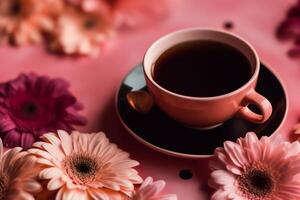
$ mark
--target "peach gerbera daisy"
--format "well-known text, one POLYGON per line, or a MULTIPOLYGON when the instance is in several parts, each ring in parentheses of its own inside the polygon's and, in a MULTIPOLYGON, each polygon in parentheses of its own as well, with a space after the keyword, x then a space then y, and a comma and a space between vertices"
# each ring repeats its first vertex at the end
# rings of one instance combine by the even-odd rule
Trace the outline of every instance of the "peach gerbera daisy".
POLYGON ((63 4, 61 1, 55 0, 0 0, 0 42, 11 42, 17 45, 21 45, 25 44, 41 42, 43 38, 41 33, 44 31, 53 29, 53 23, 52 14, 61 10, 63 4))
POLYGON ((104 44, 113 34, 107 19, 101 15, 97 13, 86 13, 78 9, 69 6, 65 10, 59 17, 57 21, 56 29, 51 33, 52 35, 49 48, 55 51, 60 51, 67 54, 74 55, 97 55, 100 49, 104 44))
POLYGON ((28 152, 22 151, 22 148, 18 147, 9 150, 3 153, 3 144, 0 138, 0 200, 21 200, 25 199, 28 200, 34 200, 32 193, 36 193, 40 191, 41 187, 39 183, 35 180, 37 175, 36 160, 34 157, 29 155, 28 152))
POLYGON ((163 195, 161 193, 163 189, 164 189, 166 184, 165 181, 162 180, 156 181, 153 182, 153 178, 151 177, 147 177, 144 181, 140 187, 136 192, 133 197, 132 200, 177 200, 177 196, 175 194, 171 194, 163 195))
POLYGON ((240 199, 247 200, 280 200, 284 199, 295 200, 300 199, 300 183, 299 179, 300 171, 300 158, 299 154, 300 150, 300 144, 298 141, 291 143, 282 141, 282 139, 279 134, 269 137, 264 136, 259 140, 255 133, 248 133, 245 138, 238 139, 236 143, 228 141, 224 143, 224 148, 216 148, 215 153, 216 158, 211 164, 213 171, 211 175, 210 185, 216 189, 216 190, 211 199, 214 200, 236 200, 240 199))
POLYGON ((116 145, 109 142, 104 133, 82 134, 78 132, 72 132, 70 136, 66 131, 61 130, 56 133, 49 133, 42 136, 43 142, 38 142, 33 145, 35 148, 27 150, 37 157, 37 162, 42 165, 42 169, 39 175, 40 179, 50 180, 46 188, 51 191, 58 190, 55 200, 67 200, 74 196, 78 199, 109 199, 110 195, 118 192, 131 197, 134 190, 134 184, 139 184, 142 180, 137 171, 132 168, 139 164, 138 162, 129 158, 129 154, 119 149, 116 145))

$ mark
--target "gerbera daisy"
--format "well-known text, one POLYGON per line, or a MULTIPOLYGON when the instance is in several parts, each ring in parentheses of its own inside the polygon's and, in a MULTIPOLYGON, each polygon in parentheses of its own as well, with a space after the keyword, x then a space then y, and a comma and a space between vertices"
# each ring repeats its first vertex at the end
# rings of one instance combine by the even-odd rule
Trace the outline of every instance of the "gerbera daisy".
POLYGON ((280 200, 284 199, 295 200, 300 199, 300 183, 299 179, 300 171, 300 158, 299 154, 300 150, 300 145, 297 141, 293 143, 283 142, 281 137, 277 135, 269 137, 264 136, 259 140, 255 133, 247 133, 246 137, 238 139, 236 143, 228 141, 224 143, 224 148, 218 148, 214 151, 216 157, 211 166, 213 170, 209 184, 217 190, 210 199, 215 200, 280 200))
POLYGON ((77 102, 75 97, 68 91, 69 84, 62 79, 51 79, 45 76, 38 76, 34 74, 21 74, 15 79, 2 84, 0 84, 0 135, 6 147, 10 147, 21 146, 28 149, 44 132, 55 131, 58 129, 73 130, 73 125, 84 125, 86 122, 85 118, 81 117, 76 113, 82 108, 77 102))
POLYGON ((78 132, 74 132, 70 135, 66 132, 61 130, 56 133, 50 133, 42 136, 43 142, 37 142, 32 146, 36 147, 29 150, 28 151, 37 157, 38 161, 36 161, 42 165, 42 169, 39 175, 40 179, 50 180, 46 188, 51 191, 58 190, 55 200, 67 200, 74 196, 78 199, 110 199, 110 196, 117 192, 124 194, 131 198, 134 190, 134 184, 139 184, 142 180, 137 171, 132 168, 139 164, 138 162, 129 158, 129 154, 117 148, 117 146, 109 142, 104 133, 81 134, 78 132))
POLYGON ((48 31, 53 29, 53 22, 52 15, 62 9, 62 1, 54 0, 42 0, 44 1, 36 0, 0 0, 0 42, 11 42, 17 45, 21 45, 31 43, 37 43, 42 41, 42 32, 47 30, 48 31))
POLYGON ((177 200, 177 196, 174 194, 170 194, 164 195, 160 194, 161 192, 164 188, 166 184, 165 181, 160 180, 158 181, 153 182, 153 178, 151 177, 147 177, 144 181, 140 187, 136 192, 133 197, 132 200, 177 200))
POLYGON ((277 28, 276 33, 277 37, 282 40, 286 40, 288 39, 293 40, 293 45, 289 51, 288 50, 288 55, 291 57, 299 57, 300 55, 300 0, 296 0, 298 1, 294 4, 296 5, 291 6, 286 15, 286 18, 281 22, 277 28))
POLYGON ((50 44, 49 48, 57 52, 61 52, 72 55, 96 55, 100 52, 100 47, 104 45, 107 40, 113 35, 113 31, 110 28, 110 23, 101 15, 97 13, 87 13, 83 12, 79 9, 74 8, 70 6, 65 9, 65 10, 59 17, 57 20, 56 30, 52 32, 50 44))
POLYGON ((294 126, 294 130, 295 134, 300 134, 300 123, 299 123, 294 126))
POLYGON ((113 19, 115 26, 119 27, 122 26, 134 26, 139 25, 146 22, 155 17, 157 17, 167 13, 168 8, 170 8, 175 2, 175 0, 170 1, 168 0, 162 0, 158 2, 155 2, 143 0, 65 0, 74 5, 79 6, 86 12, 98 12, 108 17, 113 19))
MULTIPOLYGON (((47 181, 42 181, 42 185, 43 189, 41 192, 36 195, 35 196, 35 200, 56 200, 57 190, 53 191, 49 191, 47 188, 48 181, 46 180, 47 181)), ((106 200, 130 200, 131 198, 124 194, 120 192, 107 189, 103 189, 106 193, 109 198, 109 199, 106 200)), ((90 199, 79 199, 82 200, 92 200, 90 199)), ((75 195, 75 200, 77 200, 76 197, 75 195)))
POLYGON ((41 188, 40 184, 36 181, 37 173, 38 171, 36 167, 35 158, 26 152, 22 151, 22 148, 18 147, 9 150, 3 153, 3 146, 0 138, 0 200, 20 200, 24 199, 29 200, 34 200, 33 194, 39 192, 41 188))

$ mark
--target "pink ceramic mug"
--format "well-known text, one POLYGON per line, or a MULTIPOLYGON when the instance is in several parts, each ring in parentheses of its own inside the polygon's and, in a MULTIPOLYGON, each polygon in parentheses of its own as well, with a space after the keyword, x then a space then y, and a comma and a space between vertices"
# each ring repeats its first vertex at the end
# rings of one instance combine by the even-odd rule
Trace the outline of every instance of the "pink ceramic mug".
POLYGON ((210 29, 192 28, 194 29, 186 29, 171 33, 159 39, 150 46, 145 55, 143 62, 144 72, 148 89, 154 98, 155 103, 167 114, 172 118, 188 126, 198 128, 207 128, 214 127, 226 121, 234 116, 238 116, 251 122, 256 123, 264 123, 271 115, 272 111, 272 107, 269 101, 264 97, 255 91, 257 81, 260 68, 260 63, 258 55, 252 46, 243 39, 231 33, 210 29), (226 94, 212 97, 196 97, 186 96, 172 92, 162 87, 153 80, 153 71, 156 61, 164 51, 177 44, 188 41, 193 41, 195 40, 209 40, 221 42, 230 45, 237 49, 247 57, 251 65, 252 76, 245 84, 238 89, 226 94), (248 106, 250 104, 255 104, 260 110, 262 114, 258 114, 250 110, 248 106))

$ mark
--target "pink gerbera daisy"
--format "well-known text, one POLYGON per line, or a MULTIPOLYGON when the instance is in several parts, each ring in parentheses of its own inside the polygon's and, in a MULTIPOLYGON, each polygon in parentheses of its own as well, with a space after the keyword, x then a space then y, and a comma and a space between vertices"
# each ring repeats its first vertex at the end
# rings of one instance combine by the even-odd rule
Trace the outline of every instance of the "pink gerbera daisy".
POLYGON ((57 134, 53 133, 46 134, 42 137, 44 141, 35 143, 33 148, 28 151, 37 157, 37 162, 43 166, 39 176, 42 179, 49 180, 47 187, 48 190, 53 191, 58 190, 56 196, 56 200, 68 200, 75 196, 78 199, 107 199, 111 199, 111 195, 113 195, 117 192, 131 197, 134 190, 134 184, 139 184, 142 180, 137 171, 132 168, 139 164, 138 162, 129 158, 129 154, 119 149, 116 145, 109 142, 104 133, 81 134, 73 131, 71 135, 64 131, 58 131, 57 134))
POLYGON ((164 195, 160 194, 161 192, 164 188, 166 184, 165 181, 160 180, 158 181, 153 182, 153 178, 151 177, 147 177, 144 181, 140 187, 136 192, 132 199, 133 200, 177 200, 177 196, 174 194, 170 194, 164 195))
POLYGON ((82 108, 77 102, 75 97, 68 91, 69 84, 62 79, 51 79, 45 76, 38 76, 34 74, 22 74, 15 79, 2 84, 0 84, 0 135, 3 140, 6 147, 10 147, 21 146, 25 148, 30 147, 44 132, 54 131, 58 129, 73 130, 73 125, 84 125, 86 122, 85 118, 81 117, 76 113, 82 108))
POLYGON ((245 138, 238 139, 236 143, 228 141, 224 143, 224 148, 216 148, 215 153, 216 158, 211 164, 213 171, 211 175, 210 184, 216 190, 211 199, 214 200, 280 200, 284 199, 295 200, 300 199, 300 183, 299 179, 300 171, 300 158, 299 154, 300 150, 300 146, 299 142, 290 143, 288 142, 283 142, 281 137, 278 134, 270 137, 263 136, 259 141, 255 133, 248 133, 245 138))
POLYGON ((34 200, 33 194, 39 192, 41 188, 40 184, 36 180, 37 173, 36 162, 35 164, 36 159, 32 156, 31 156, 26 152, 22 151, 22 148, 18 147, 9 150, 3 153, 3 146, 0 138, 0 200, 34 200))

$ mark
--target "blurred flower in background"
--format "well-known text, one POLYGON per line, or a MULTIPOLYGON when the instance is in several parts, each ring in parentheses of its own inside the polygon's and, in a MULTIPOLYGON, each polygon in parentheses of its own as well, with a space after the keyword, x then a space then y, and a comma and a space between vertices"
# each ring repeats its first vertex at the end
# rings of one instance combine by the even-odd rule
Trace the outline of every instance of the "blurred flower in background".
POLYGON ((158 2, 154 3, 153 1, 141 0, 66 0, 74 5, 79 6, 86 12, 98 12, 111 19, 115 27, 120 27, 127 26, 131 27, 140 25, 149 21, 157 19, 157 17, 161 17, 167 13, 168 9, 175 0, 162 0, 158 2))
POLYGON ((42 0, 44 1, 36 0, 0 0, 0 42, 9 42, 16 45, 33 44, 42 42, 43 38, 42 33, 45 31, 52 31, 54 27, 54 23, 52 18, 55 13, 56 15, 58 11, 62 9, 62 2, 58 0, 42 0))
POLYGON ((288 11, 286 15, 286 17, 279 25, 276 31, 276 33, 277 37, 281 40, 293 40, 294 43, 290 50, 288 51, 288 55, 291 57, 299 57, 300 55, 300 0, 298 0, 296 4, 291 7, 288 11))
POLYGON ((173 0, 161 0, 158 4, 151 1, 143 0, 42 0, 0 0, 0 42, 6 42, 17 45, 32 44, 40 43, 45 40, 49 50, 70 55, 96 55, 101 47, 105 46, 105 44, 120 28, 127 27, 131 28, 142 25, 159 18, 159 19, 166 14, 173 0))
POLYGON ((86 119, 78 114, 78 111, 83 109, 69 90, 69 85, 64 79, 51 79, 45 76, 38 76, 34 74, 22 74, 15 79, 7 82, 0 85, 0 135, 6 147, 13 147, 20 146, 27 149, 45 133, 50 131, 54 131, 58 129, 73 130, 75 125, 82 125, 86 124, 86 119))
POLYGON ((113 29, 112 29, 108 18, 106 18, 97 12, 86 13, 82 11, 72 7, 67 7, 64 11, 58 18, 55 30, 53 31, 50 39, 49 48, 57 52, 62 52, 71 55, 81 54, 82 55, 97 55, 101 49, 99 47, 103 46, 110 38, 113 34, 113 29))

